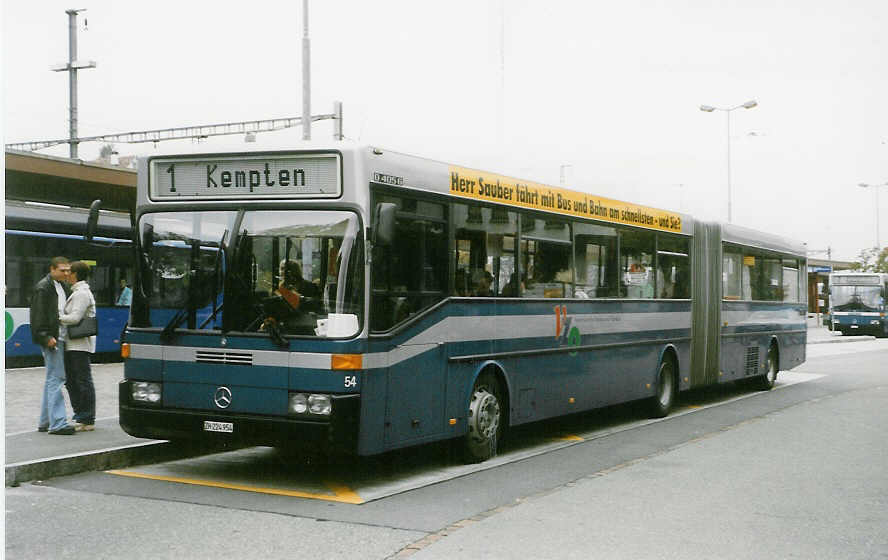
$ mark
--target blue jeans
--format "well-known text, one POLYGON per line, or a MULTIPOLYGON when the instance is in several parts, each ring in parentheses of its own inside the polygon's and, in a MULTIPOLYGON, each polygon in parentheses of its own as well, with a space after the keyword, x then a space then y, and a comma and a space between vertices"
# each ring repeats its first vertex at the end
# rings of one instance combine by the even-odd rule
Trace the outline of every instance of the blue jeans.
POLYGON ((90 425, 95 423, 95 393, 90 364, 90 353, 85 351, 65 351, 65 357, 66 385, 73 410, 73 421, 90 425))
POLYGON ((50 431, 55 431, 68 426, 66 408, 62 388, 66 380, 64 363, 65 347, 65 341, 58 341, 55 348, 41 347, 46 367, 46 377, 38 427, 48 427, 50 431))

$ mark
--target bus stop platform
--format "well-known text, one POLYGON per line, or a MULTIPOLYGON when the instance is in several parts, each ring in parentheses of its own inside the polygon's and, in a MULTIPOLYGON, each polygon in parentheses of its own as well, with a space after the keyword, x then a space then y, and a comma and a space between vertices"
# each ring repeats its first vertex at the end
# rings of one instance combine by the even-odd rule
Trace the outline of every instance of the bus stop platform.
MULTIPOLYGON (((93 364, 92 370, 97 402, 95 430, 66 436, 37 431, 45 373, 44 367, 5 369, 5 433, 4 458, 6 486, 13 486, 25 482, 95 470, 103 470, 193 455, 195 450, 175 446, 166 441, 135 438, 125 433, 118 424, 118 383, 123 379, 123 367, 121 363, 93 364)), ((69 422, 72 414, 68 393, 64 391, 69 422)))
MULTIPOLYGON (((218 451, 218 449, 202 449, 172 444, 166 441, 134 438, 125 433, 118 424, 118 383, 123 379, 123 367, 121 363, 94 364, 92 368, 97 404, 95 431, 66 436, 38 432, 37 427, 45 374, 44 367, 6 369, 4 462, 6 486, 15 486, 21 483, 89 471, 114 469, 135 465, 175 459, 218 451)), ((872 340, 873 336, 843 336, 817 324, 815 318, 808 320, 808 344, 839 343, 872 340)), ((71 416, 69 400, 65 394, 69 420, 71 416)))
POLYGON ((807 329, 808 327, 807 340, 807 344, 836 343, 844 343, 871 340, 876 338, 871 335, 842 335, 841 333, 830 330, 819 322, 817 316, 807 318, 807 329))

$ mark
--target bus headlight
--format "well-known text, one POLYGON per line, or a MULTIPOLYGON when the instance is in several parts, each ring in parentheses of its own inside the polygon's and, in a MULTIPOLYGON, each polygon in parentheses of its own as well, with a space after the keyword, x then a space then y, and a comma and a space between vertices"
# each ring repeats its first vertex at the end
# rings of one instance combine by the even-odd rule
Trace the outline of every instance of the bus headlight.
POLYGON ((320 394, 289 393, 288 413, 294 415, 306 415, 329 416, 332 412, 332 400, 330 395, 320 394))
POLYGON ((331 414, 332 408, 331 400, 329 395, 311 394, 308 399, 309 410, 312 414, 329 416, 331 414))
POLYGON ((291 393, 289 396, 289 413, 294 414, 304 414, 308 409, 308 399, 307 395, 300 393, 291 393))
POLYGON ((161 400, 161 384, 149 382, 131 382, 131 392, 132 400, 136 402, 141 402, 151 404, 158 404, 161 400))

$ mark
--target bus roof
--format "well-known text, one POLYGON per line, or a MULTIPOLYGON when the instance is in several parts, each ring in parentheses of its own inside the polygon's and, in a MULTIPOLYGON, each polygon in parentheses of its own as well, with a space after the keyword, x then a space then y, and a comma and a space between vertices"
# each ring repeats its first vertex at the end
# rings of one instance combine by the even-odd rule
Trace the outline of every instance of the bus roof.
MULTIPOLYGON (((11 230, 80 235, 84 235, 89 209, 39 203, 6 200, 6 216, 5 229, 11 230)), ((130 220, 128 215, 120 212, 100 211, 97 232, 101 236, 129 239, 131 228, 130 220)))
POLYGON ((755 230, 728 223, 722 223, 722 241, 790 254, 806 258, 807 250, 805 243, 789 238, 755 230))
MULTIPOLYGON (((559 215, 568 218, 585 218, 617 225, 626 225, 689 235, 693 233, 694 220, 690 215, 601 197, 591 193, 563 188, 445 162, 351 141, 333 142, 294 142, 290 139, 259 135, 260 141, 248 143, 225 143, 224 148, 208 149, 207 145, 193 145, 178 151, 154 155, 148 157, 197 156, 220 157, 237 154, 269 154, 279 152, 341 152, 346 161, 352 161, 362 169, 356 178, 364 182, 435 193, 463 199, 498 204, 517 209, 530 209, 559 215)), ((806 245, 796 240, 731 224, 722 224, 724 241, 805 257, 806 245)), ((142 158, 140 169, 144 169, 148 158, 142 158)))

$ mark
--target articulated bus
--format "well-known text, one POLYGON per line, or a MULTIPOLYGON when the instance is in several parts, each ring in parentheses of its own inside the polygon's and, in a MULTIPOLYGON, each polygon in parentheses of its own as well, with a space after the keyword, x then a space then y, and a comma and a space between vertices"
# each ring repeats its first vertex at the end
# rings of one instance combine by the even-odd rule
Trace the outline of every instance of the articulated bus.
POLYGON ((696 221, 689 216, 370 147, 337 144, 329 149, 167 155, 144 158, 139 163, 134 299, 124 347, 125 377, 119 388, 121 427, 133 436, 177 440, 193 439, 368 455, 437 440, 453 439, 469 461, 484 461, 496 452, 497 442, 507 427, 630 401, 645 400, 654 416, 667 416, 679 391, 746 378, 771 389, 779 370, 796 367, 806 359, 805 249, 802 243, 729 225, 696 221))
POLYGON ((96 351, 100 360, 120 360, 120 338, 127 321, 129 309, 120 299, 121 281, 130 282, 133 258, 130 217, 126 214, 115 212, 102 212, 97 225, 97 236, 92 244, 83 240, 83 227, 89 211, 79 208, 6 200, 5 231, 5 320, 6 324, 5 353, 7 365, 16 367, 43 363, 40 347, 32 342, 30 327, 30 306, 33 288, 39 280, 48 274, 50 260, 56 256, 65 256, 72 260, 84 260, 92 265, 92 274, 89 282, 96 301, 99 330, 96 351))
POLYGON ((888 297, 888 273, 834 272, 829 275, 830 302, 829 306, 830 328, 835 331, 840 331, 843 335, 869 333, 879 336, 888 336, 888 307, 885 302, 888 297))

